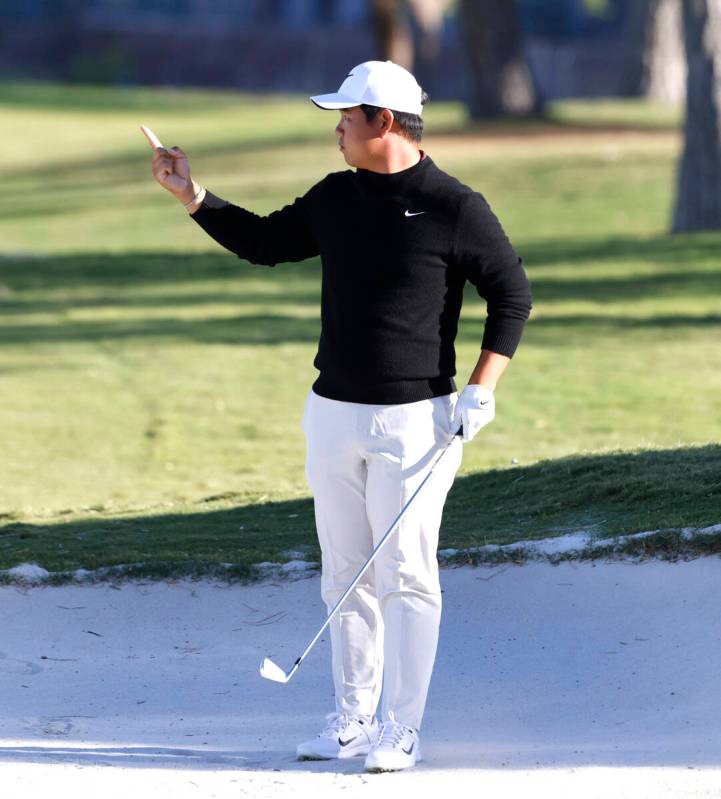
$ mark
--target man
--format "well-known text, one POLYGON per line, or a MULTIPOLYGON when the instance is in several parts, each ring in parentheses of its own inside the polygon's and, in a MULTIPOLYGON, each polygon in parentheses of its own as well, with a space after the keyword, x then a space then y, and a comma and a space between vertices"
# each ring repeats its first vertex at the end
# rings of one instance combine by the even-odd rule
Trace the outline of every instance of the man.
POLYGON ((322 555, 321 593, 329 612, 428 471, 439 449, 453 439, 444 457, 372 565, 330 623, 335 706, 319 736, 297 746, 298 758, 320 759, 364 755, 369 772, 411 768, 420 758, 419 733, 437 646, 441 599, 436 552, 443 505, 461 461, 462 448, 495 414, 494 388, 517 346, 531 306, 529 285, 520 260, 484 198, 441 170, 420 147, 424 93, 410 72, 391 62, 368 61, 352 69, 337 92, 310 98, 318 107, 341 112, 336 131, 340 150, 351 169, 330 174, 290 204, 264 218, 221 199, 192 180, 186 155, 180 148, 154 149, 153 176, 185 205, 194 220, 219 243, 250 263, 270 265, 320 256, 322 265, 321 333, 314 365, 321 372, 306 397, 301 425, 307 441, 306 476, 314 497, 316 526, 322 555), (456 391, 454 343, 466 279, 486 298, 488 313, 479 360, 460 396, 456 391), (381 719, 375 719, 382 688, 381 719), (453 436, 462 423, 463 438, 453 436))

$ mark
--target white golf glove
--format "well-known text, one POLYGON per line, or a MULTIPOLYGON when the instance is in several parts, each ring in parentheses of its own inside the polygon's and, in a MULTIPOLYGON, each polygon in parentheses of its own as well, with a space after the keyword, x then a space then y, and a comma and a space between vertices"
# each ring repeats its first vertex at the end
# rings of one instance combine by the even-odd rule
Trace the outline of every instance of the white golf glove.
POLYGON ((459 428, 462 422, 463 428, 462 439, 464 443, 470 441, 481 429, 492 421, 495 415, 495 400, 493 391, 486 387, 478 384, 468 384, 459 395, 455 408, 452 426, 454 432, 459 428))

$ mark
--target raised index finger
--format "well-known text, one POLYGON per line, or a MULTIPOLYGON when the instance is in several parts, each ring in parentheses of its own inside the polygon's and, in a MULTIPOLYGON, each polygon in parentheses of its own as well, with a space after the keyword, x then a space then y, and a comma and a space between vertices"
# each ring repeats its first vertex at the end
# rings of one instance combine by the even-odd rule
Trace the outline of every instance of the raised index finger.
POLYGON ((152 131, 150 128, 144 125, 141 125, 140 128, 146 137, 152 149, 157 149, 159 148, 164 149, 162 144, 156 135, 152 131))

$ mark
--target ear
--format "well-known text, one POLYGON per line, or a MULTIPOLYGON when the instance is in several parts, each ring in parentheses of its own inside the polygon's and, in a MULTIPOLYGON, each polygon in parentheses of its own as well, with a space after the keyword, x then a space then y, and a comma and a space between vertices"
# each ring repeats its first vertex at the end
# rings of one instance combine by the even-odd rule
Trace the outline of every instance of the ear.
POLYGON ((379 131, 381 135, 385 135, 390 132, 395 118, 392 111, 384 108, 378 116, 379 126, 379 131))

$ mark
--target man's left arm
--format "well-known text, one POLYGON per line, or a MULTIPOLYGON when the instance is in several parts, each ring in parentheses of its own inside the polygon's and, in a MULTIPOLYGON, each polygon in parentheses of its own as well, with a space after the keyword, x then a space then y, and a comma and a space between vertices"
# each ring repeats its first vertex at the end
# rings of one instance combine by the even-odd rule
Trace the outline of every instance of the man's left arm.
POLYGON ((455 240, 455 258, 464 275, 474 286, 487 303, 487 316, 480 356, 466 386, 459 396, 455 411, 454 430, 463 423, 463 441, 469 441, 495 417, 495 388, 518 346, 525 323, 530 314, 532 302, 529 282, 522 265, 522 261, 510 243, 497 218, 481 194, 473 192, 465 197, 460 210, 455 240))
POLYGON ((474 385, 480 385, 485 387, 491 391, 495 391, 496 386, 503 372, 510 361, 510 357, 488 350, 482 349, 478 362, 473 370, 467 384, 474 385))

